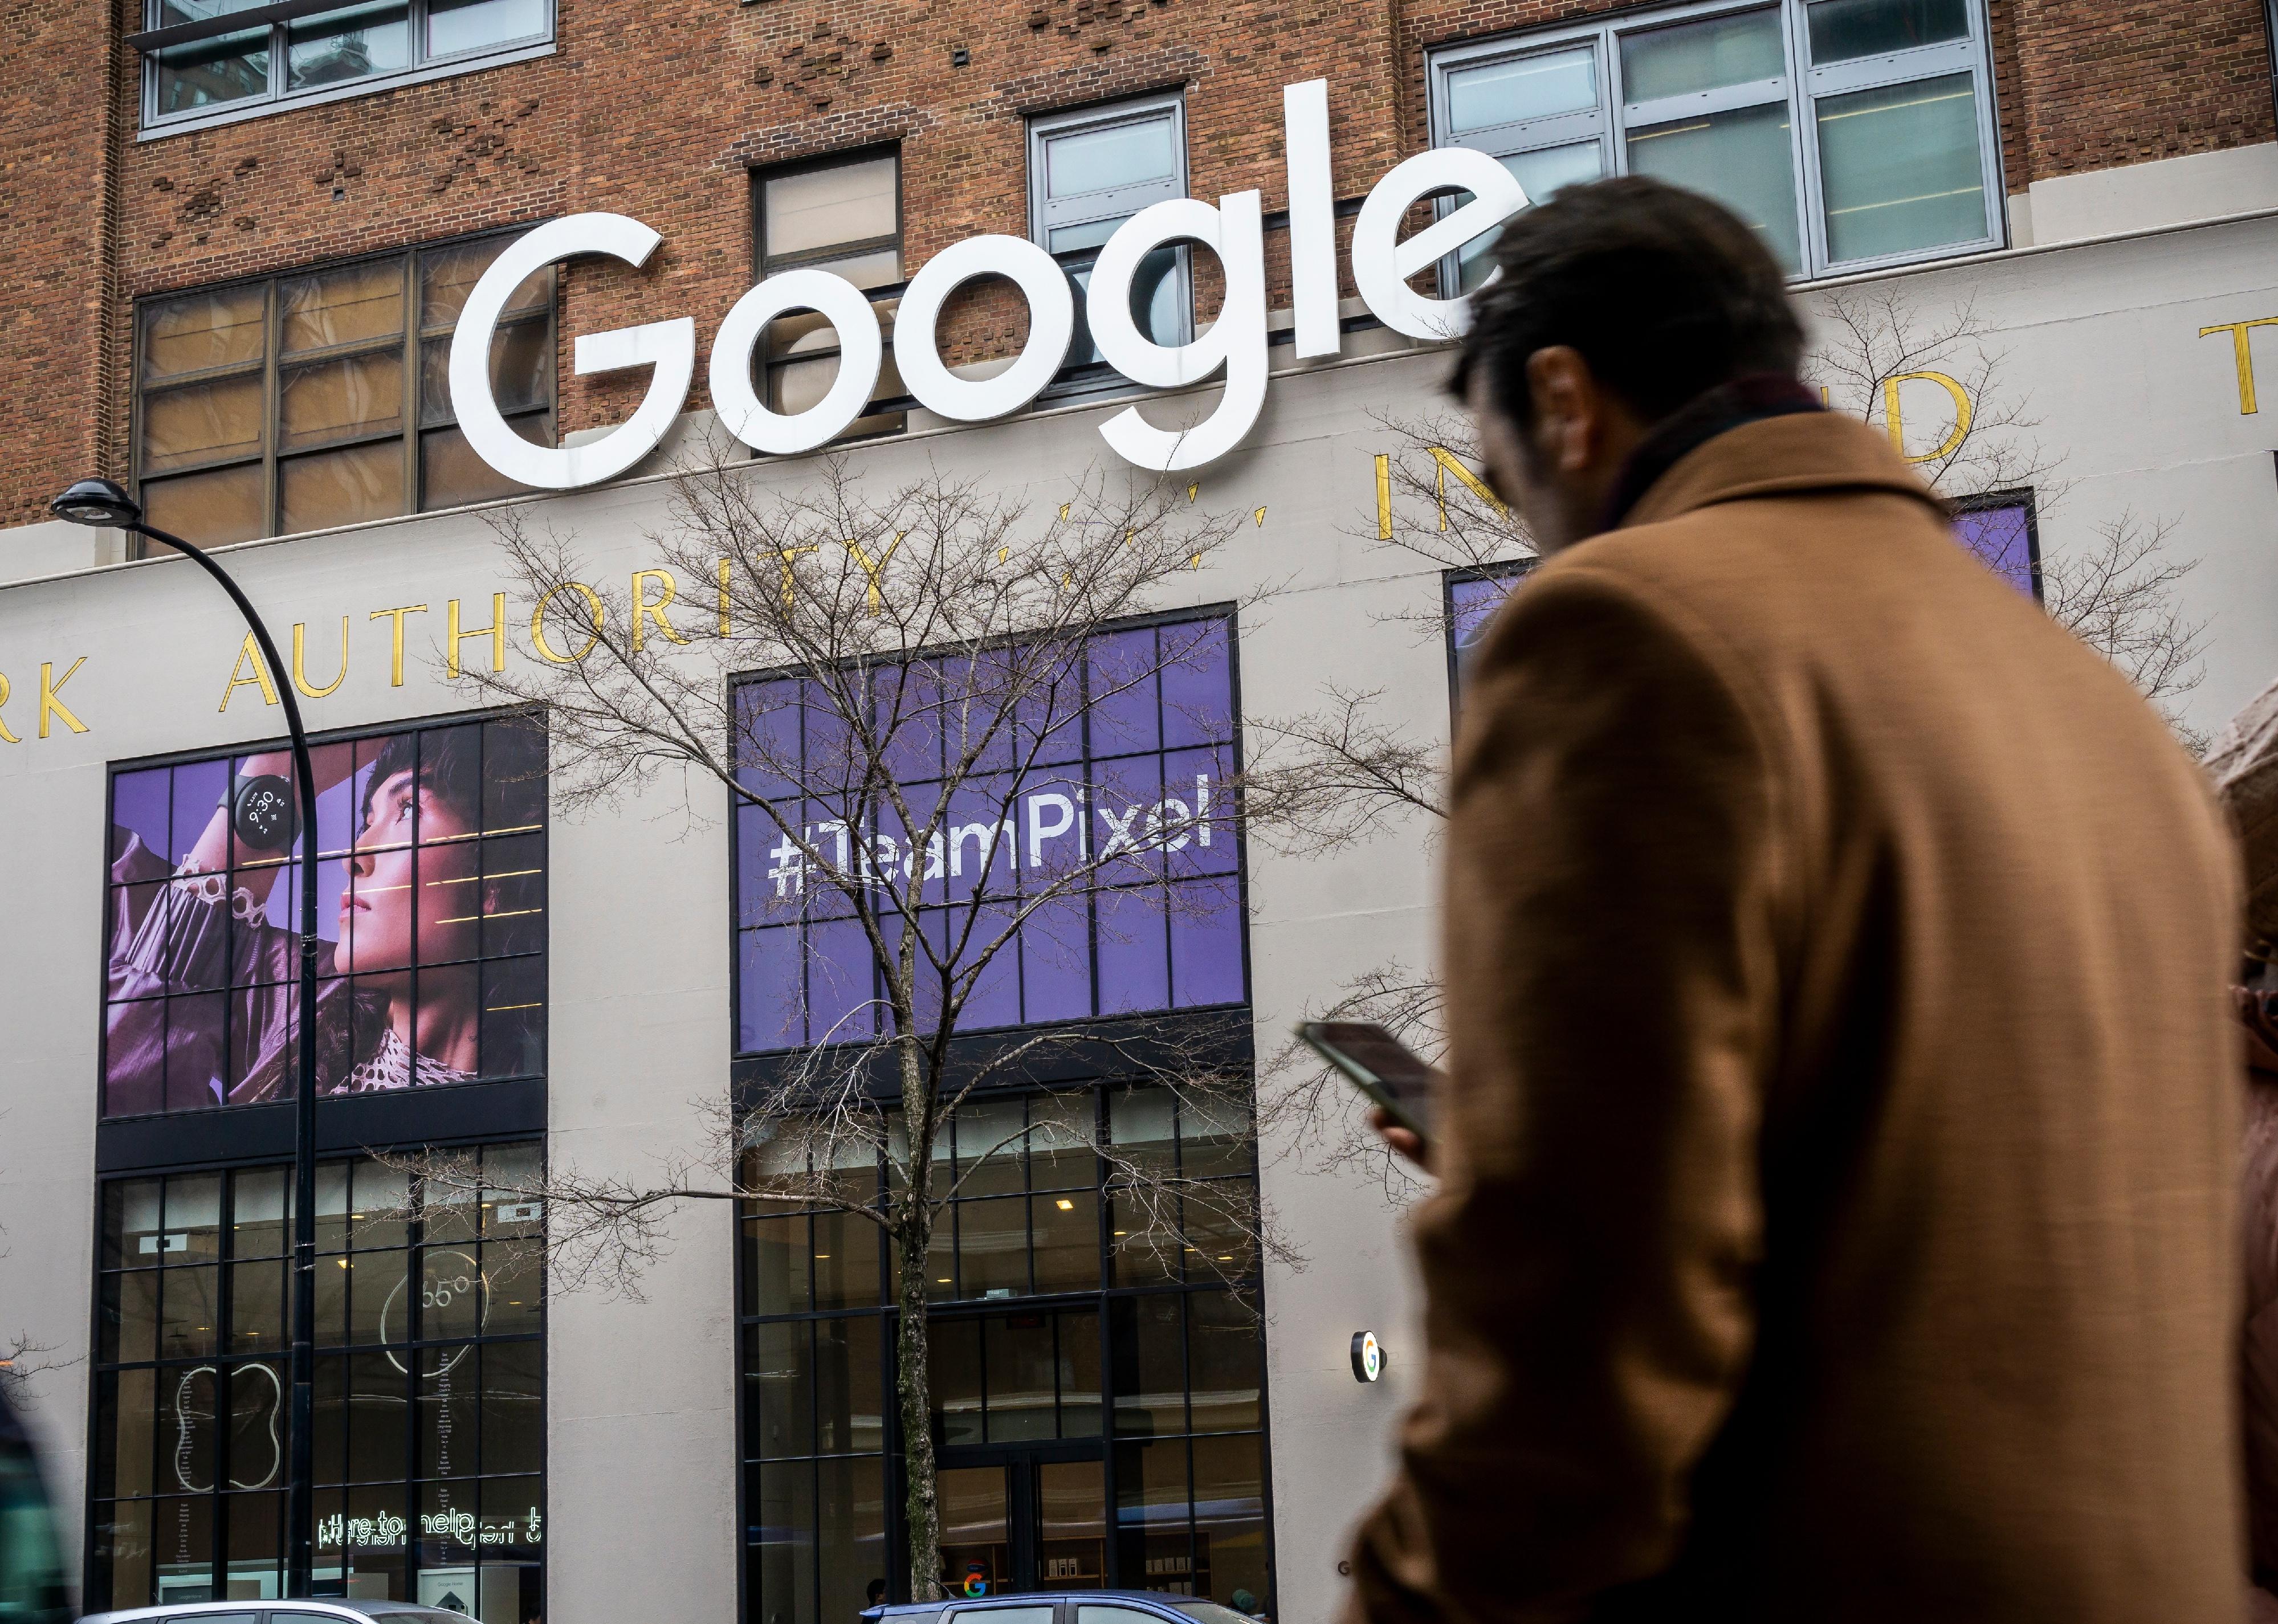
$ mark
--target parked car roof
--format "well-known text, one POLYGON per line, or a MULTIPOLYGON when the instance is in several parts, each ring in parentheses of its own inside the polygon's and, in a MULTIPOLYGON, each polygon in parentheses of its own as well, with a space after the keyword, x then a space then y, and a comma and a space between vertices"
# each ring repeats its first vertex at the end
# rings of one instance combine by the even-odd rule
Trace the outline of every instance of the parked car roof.
POLYGON ((1061 1602, 1097 1602, 1136 1605, 1169 1620, 1202 1619, 1215 1624, 1248 1617, 1213 1600, 1172 1592, 1125 1590, 1065 1590, 1014 1592, 980 1597, 952 1597, 932 1601, 878 1605, 860 1614, 864 1620, 884 1620, 933 1619, 951 1609, 984 1609, 998 1606, 1036 1605, 1061 1602))
POLYGON ((320 1614, 360 1624, 378 1618, 423 1620, 424 1624, 470 1624, 465 1614, 408 1602, 358 1597, 322 1597, 263 1600, 252 1599, 152 1605, 85 1615, 78 1624, 128 1624, 136 1620, 251 1613, 267 1611, 320 1614))

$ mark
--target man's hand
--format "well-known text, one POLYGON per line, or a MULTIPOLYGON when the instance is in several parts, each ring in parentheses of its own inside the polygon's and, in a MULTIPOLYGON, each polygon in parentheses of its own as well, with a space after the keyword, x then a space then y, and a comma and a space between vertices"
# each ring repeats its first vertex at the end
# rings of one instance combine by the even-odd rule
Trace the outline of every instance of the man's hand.
POLYGON ((1426 1173, 1431 1171, 1428 1147, 1424 1140, 1412 1130, 1396 1123, 1388 1113, 1380 1108, 1372 1111, 1370 1118, 1371 1125, 1378 1134, 1393 1150, 1426 1173))

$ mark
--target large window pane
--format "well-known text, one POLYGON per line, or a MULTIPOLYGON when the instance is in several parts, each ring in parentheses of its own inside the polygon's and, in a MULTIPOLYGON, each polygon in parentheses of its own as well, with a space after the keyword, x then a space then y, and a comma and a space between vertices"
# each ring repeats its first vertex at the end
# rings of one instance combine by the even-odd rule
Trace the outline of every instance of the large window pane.
MULTIPOLYGON (((424 251, 421 255, 421 323, 424 330, 455 324, 475 283, 510 240, 495 238, 446 248, 424 251)), ((508 315, 547 307, 552 301, 553 272, 550 267, 537 272, 516 287, 504 309, 508 315)))
MULTIPOLYGON (((456 426, 426 431, 420 437, 421 501, 423 508, 437 509, 507 497, 528 489, 495 471, 477 455, 461 431, 456 426)), ((511 421, 508 425, 533 444, 552 446, 551 413, 542 413, 511 421)))
POLYGON ((837 245, 892 236, 898 229, 898 158, 889 156, 768 179, 762 185, 762 216, 765 233, 764 251, 768 257, 806 254, 837 245))
POLYGON ((1193 1293, 1187 1299, 1192 1429, 1198 1433, 1252 1429, 1261 1424, 1262 1345, 1259 1318, 1250 1306, 1227 1292, 1207 1292, 1193 1293))
POLYGON ((1267 1592, 1262 1439, 1254 1435, 1195 1438, 1192 1447, 1196 1581, 1195 1593, 1228 1603, 1238 1590, 1262 1599, 1267 1592))
POLYGON ((280 446, 287 449, 325 443, 363 434, 401 431, 402 418, 402 363, 400 351, 394 349, 286 370, 280 376, 280 446))
POLYGON ((1968 33, 1968 0, 1821 0, 1806 7, 1812 60, 1823 64, 1966 38, 1968 33))
POLYGON ((1148 181, 1174 178, 1180 170, 1173 119, 1164 117, 1051 137, 1046 147, 1046 183, 1049 194, 1056 200, 1148 181))
POLYGON ((871 1582, 885 1578, 890 1562, 885 1542, 885 1483, 883 1460, 872 1458, 819 1461, 815 1499, 821 1574, 820 1619, 852 1620, 868 1605, 867 1592, 871 1582))
POLYGON ((142 424, 143 466, 149 473, 194 464, 233 460, 258 454, 262 448, 262 378, 256 373, 154 393, 145 397, 142 424))
POLYGON ((1113 1425, 1119 1436, 1167 1437, 1185 1431, 1185 1377, 1180 1296, 1173 1293, 1118 1300, 1110 1304, 1109 1337, 1113 1399, 1113 1425))
POLYGON ((1778 10, 1769 9, 1624 34, 1621 45, 1624 101, 1632 103, 1779 78, 1786 72, 1778 10))
POLYGON ((1048 1439, 1056 1436, 1056 1366, 1053 1327, 1050 1315, 990 1315, 983 1323, 987 1396, 985 1436, 990 1443, 1048 1439))
POLYGON ((199 544, 220 545, 255 538, 266 533, 264 469, 255 464, 143 484, 142 497, 148 522, 199 544))
POLYGON ((816 1448, 820 1453, 871 1452, 884 1447, 884 1397, 882 1333, 886 1322, 875 1315, 817 1322, 815 1347, 818 1421, 816 1448))
POLYGON ((401 441, 394 440, 294 458, 280 466, 279 530, 289 534, 392 516, 403 512, 401 441))
POLYGON ((281 345, 286 354, 394 336, 402 332, 404 269, 401 257, 357 264, 283 283, 279 290, 281 345))
POLYGON ((403 69, 409 62, 408 9, 402 3, 355 5, 294 21, 287 28, 287 90, 314 88, 403 69))
POLYGON ((154 53, 158 112, 164 115, 239 101, 267 94, 270 72, 270 30, 261 28, 167 48, 154 53))
POLYGON ((1116 1445, 1116 1534, 1122 1584, 1150 1590, 1176 1590, 1187 1589, 1191 1579, 1187 1440, 1173 1437, 1116 1445))
POLYGON ((166 300, 144 308, 142 375, 145 381, 258 361, 265 351, 266 287, 256 285, 166 300))
POLYGON ((425 54, 432 57, 478 50, 545 34, 547 26, 547 0, 430 0, 427 9, 425 54))
POLYGON ((1966 72, 1822 99, 1816 103, 1830 259, 1837 263, 1980 240, 1989 233, 1973 75, 1966 72))
POLYGON ((1499 62, 1451 72, 1448 80, 1449 128, 1458 134, 1507 124, 1594 108, 1598 99, 1594 49, 1586 45, 1499 62))
POLYGON ((1784 268, 1794 274, 1802 267, 1795 210, 1794 171, 1788 108, 1784 102, 1696 117, 1629 133, 1628 151, 1632 172, 1652 176, 1717 198, 1758 232, 1784 268))

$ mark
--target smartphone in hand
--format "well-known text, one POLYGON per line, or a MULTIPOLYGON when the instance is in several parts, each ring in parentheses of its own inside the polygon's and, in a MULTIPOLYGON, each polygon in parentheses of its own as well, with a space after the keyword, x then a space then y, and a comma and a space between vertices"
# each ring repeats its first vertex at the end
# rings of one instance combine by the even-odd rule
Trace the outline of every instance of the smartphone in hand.
POLYGON ((1397 1124, 1430 1143, 1430 1096, 1440 1072, 1379 1023, 1307 1021, 1297 1025, 1296 1035, 1342 1074, 1397 1124))

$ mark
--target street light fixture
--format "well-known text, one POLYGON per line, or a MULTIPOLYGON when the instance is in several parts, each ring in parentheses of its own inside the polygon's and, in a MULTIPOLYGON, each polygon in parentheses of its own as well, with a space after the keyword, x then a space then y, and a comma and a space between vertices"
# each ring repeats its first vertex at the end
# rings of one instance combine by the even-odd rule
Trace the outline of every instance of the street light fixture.
POLYGON ((290 1598, 311 1595, 313 1560, 312 1450, 316 1151, 315 1079, 317 1049, 317 917, 315 876, 317 818, 316 786, 307 736, 293 687, 264 622, 234 580, 202 549, 146 522, 141 506, 115 482, 93 477, 76 482, 50 505, 56 517, 79 525, 128 530, 172 548, 193 560, 224 589, 246 621, 274 682, 285 713, 294 755, 303 858, 299 879, 298 1085, 295 1091, 294 1287, 290 1365, 292 1391, 286 1594, 290 1598))

